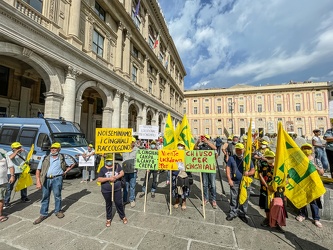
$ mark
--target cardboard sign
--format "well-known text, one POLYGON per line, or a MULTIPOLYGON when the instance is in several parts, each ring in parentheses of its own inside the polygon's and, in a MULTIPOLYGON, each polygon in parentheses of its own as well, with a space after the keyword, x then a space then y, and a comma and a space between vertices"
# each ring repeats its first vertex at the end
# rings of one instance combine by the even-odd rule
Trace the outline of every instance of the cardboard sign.
POLYGON ((95 152, 97 154, 111 153, 118 152, 128 152, 132 151, 132 146, 131 148, 132 140, 132 129, 124 128, 96 128, 95 152))
POLYGON ((158 138, 158 131, 159 127, 158 126, 144 125, 139 125, 139 139, 143 139, 154 140, 158 138))
POLYGON ((158 161, 158 150, 138 150, 136 156, 135 168, 138 169, 142 169, 155 170, 157 169, 158 161))
POLYGON ((83 156, 79 156, 79 167, 90 166, 94 166, 95 164, 95 157, 94 155, 89 157, 84 158, 83 156))
POLYGON ((213 150, 193 150, 189 151, 185 151, 185 171, 192 172, 217 173, 216 172, 216 166, 215 151, 213 150))
POLYGON ((161 170, 169 170, 178 171, 178 167, 177 162, 184 162, 184 158, 185 152, 184 150, 158 150, 158 169, 161 170))

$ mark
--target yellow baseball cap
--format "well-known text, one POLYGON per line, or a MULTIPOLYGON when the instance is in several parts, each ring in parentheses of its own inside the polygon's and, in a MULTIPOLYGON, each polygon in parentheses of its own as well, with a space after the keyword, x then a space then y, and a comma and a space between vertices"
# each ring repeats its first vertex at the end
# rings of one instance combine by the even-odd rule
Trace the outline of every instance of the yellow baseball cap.
POLYGON ((261 144, 264 145, 268 145, 268 142, 266 141, 262 141, 261 144))
POLYGON ((156 144, 156 141, 154 140, 149 143, 151 144, 156 144))
POLYGON ((22 146, 20 142, 15 142, 11 144, 11 148, 17 148, 22 147, 22 146))
POLYGON ((105 158, 105 160, 113 160, 113 154, 107 154, 105 158))
POLYGON ((89 144, 88 146, 92 148, 93 148, 93 144, 89 144))
POLYGON ((52 144, 50 148, 61 148, 61 144, 58 142, 56 142, 52 144))
POLYGON ((240 143, 238 143, 235 145, 235 149, 244 149, 244 144, 240 143))
POLYGON ((275 153, 273 151, 267 150, 266 150, 264 154, 264 157, 269 157, 274 158, 275 157, 275 153))
POLYGON ((181 145, 185 147, 185 143, 183 141, 179 141, 177 145, 181 145))
POLYGON ((204 136, 208 139, 212 138, 209 136, 211 135, 206 134, 204 136))
POLYGON ((132 142, 136 142, 136 141, 135 137, 132 137, 132 142))
POLYGON ((301 148, 302 149, 306 147, 311 148, 312 150, 312 145, 308 143, 306 143, 302 145, 301 148))

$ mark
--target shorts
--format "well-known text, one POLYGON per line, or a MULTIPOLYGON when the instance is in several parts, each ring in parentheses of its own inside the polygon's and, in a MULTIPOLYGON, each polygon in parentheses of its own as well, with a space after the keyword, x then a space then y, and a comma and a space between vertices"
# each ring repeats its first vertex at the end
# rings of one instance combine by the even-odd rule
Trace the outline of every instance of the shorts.
POLYGON ((0 200, 4 200, 6 194, 7 188, 7 183, 3 184, 1 184, 0 187, 0 200))

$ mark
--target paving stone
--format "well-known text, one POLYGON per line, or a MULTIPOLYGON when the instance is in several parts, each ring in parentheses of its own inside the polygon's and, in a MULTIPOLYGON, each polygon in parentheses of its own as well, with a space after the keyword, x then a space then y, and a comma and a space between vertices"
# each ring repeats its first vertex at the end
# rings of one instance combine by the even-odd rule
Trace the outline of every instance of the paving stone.
POLYGON ((95 236, 105 229, 105 225, 104 220, 98 219, 99 218, 94 218, 94 219, 81 216, 80 216, 75 219, 71 221, 67 224, 63 226, 63 228, 69 231, 71 231, 81 235, 91 236, 95 236))
POLYGON ((230 248, 228 247, 221 246, 209 244, 209 243, 200 242, 192 240, 191 239, 189 249, 192 250, 202 250, 206 249, 213 250, 230 250, 230 248))
POLYGON ((92 239, 85 237, 78 237, 69 242, 64 245, 63 249, 66 250, 88 250, 103 249, 107 244, 108 243, 104 242, 94 239, 92 239))
POLYGON ((141 250, 152 249, 187 249, 188 241, 188 240, 181 238, 169 234, 154 232, 150 232, 145 235, 145 236, 137 249, 143 249, 141 250), (155 240, 157 239, 161 239, 159 241, 155 240))
POLYGON ((15 247, 14 247, 7 244, 3 242, 0 242, 0 249, 3 250, 15 250, 20 249, 15 247))

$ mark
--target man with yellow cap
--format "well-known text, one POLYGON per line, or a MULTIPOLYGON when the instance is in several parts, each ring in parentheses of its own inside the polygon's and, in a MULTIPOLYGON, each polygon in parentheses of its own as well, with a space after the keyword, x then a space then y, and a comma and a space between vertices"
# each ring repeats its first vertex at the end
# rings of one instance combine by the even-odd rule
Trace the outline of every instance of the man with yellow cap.
MULTIPOLYGON (((15 179, 11 184, 9 181, 11 177, 11 174, 8 169, 7 175, 8 179, 7 190, 6 195, 4 201, 4 208, 9 208, 10 206, 10 199, 12 191, 14 187, 15 183, 19 178, 22 172, 22 167, 24 164, 27 157, 27 152, 22 146, 20 142, 13 142, 11 145, 11 151, 7 152, 7 155, 14 166, 15 174, 15 179)), ((32 201, 27 197, 27 188, 25 188, 20 191, 21 195, 21 201, 24 202, 28 202, 32 201)))
POLYGON ((33 223, 35 225, 40 223, 48 217, 49 204, 51 192, 52 190, 55 201, 55 205, 54 214, 60 219, 64 217, 63 211, 61 210, 62 206, 62 198, 61 196, 63 180, 63 175, 70 171, 74 167, 76 163, 74 163, 68 167, 67 166, 64 155, 60 154, 61 146, 60 142, 54 142, 50 148, 50 153, 42 158, 39 163, 36 172, 36 188, 42 190, 42 195, 40 213, 40 217, 36 219, 33 223))
MULTIPOLYGON (((227 163, 226 172, 227 177, 230 188, 230 212, 226 219, 226 220, 230 221, 234 219, 235 217, 239 217, 243 222, 248 223, 248 220, 246 216, 248 205, 248 198, 243 205, 239 205, 239 194, 240 184, 243 176, 252 176, 255 171, 252 161, 251 160, 250 167, 250 171, 244 171, 244 145, 241 143, 237 143, 235 146, 235 154, 230 157, 227 163)), ((248 187, 248 197, 250 193, 250 192, 248 187)))
POLYGON ((15 180, 14 167, 11 162, 9 158, 5 153, 1 152, 0 153, 0 223, 5 221, 9 218, 6 216, 2 214, 3 210, 4 200, 7 188, 7 183, 13 183, 15 180), (7 173, 8 169, 10 172, 10 178, 8 182, 7 173))

